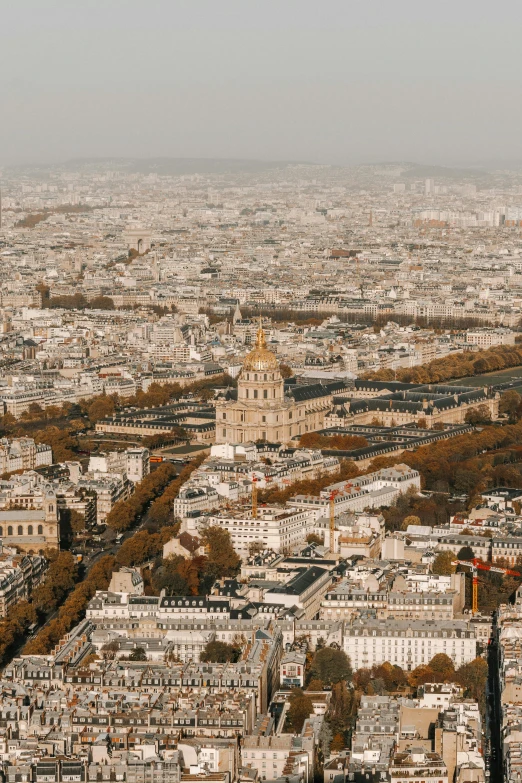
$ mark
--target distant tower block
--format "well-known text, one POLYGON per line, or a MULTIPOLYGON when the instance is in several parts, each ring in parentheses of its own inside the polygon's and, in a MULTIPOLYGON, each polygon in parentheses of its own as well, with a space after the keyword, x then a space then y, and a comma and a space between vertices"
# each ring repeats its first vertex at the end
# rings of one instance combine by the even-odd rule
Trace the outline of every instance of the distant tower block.
POLYGON ((139 227, 132 227, 127 229, 125 233, 125 237, 128 244, 129 250, 136 250, 140 255, 151 249, 151 232, 148 230, 138 226, 139 227))

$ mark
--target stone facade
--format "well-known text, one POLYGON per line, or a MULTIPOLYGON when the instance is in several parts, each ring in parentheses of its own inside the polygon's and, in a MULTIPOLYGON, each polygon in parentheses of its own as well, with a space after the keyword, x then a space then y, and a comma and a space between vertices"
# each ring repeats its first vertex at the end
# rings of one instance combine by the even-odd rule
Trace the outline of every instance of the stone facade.
POLYGON ((41 503, 27 508, 13 508, 0 510, 0 537, 6 546, 15 547, 20 551, 29 554, 42 554, 46 548, 59 548, 59 531, 58 506, 55 494, 49 491, 44 494, 41 503))
POLYGON ((243 443, 251 441, 262 441, 289 443, 293 437, 323 428, 325 417, 332 405, 332 396, 327 387, 320 386, 320 393, 314 393, 315 387, 310 387, 310 395, 301 395, 297 398, 285 395, 284 382, 276 355, 267 349, 264 331, 260 328, 257 335, 256 348, 246 356, 238 381, 237 400, 218 400, 216 406, 216 443, 243 443))

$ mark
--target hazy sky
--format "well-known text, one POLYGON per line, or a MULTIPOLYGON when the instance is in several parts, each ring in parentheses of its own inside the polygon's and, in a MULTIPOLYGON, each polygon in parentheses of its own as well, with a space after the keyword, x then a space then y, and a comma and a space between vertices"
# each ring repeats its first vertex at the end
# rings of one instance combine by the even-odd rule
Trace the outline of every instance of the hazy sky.
POLYGON ((0 163, 57 161, 79 156, 220 157, 305 160, 344 163, 407 160, 430 163, 479 162, 494 159, 522 159, 522 0, 327 0, 0 0, 0 163))

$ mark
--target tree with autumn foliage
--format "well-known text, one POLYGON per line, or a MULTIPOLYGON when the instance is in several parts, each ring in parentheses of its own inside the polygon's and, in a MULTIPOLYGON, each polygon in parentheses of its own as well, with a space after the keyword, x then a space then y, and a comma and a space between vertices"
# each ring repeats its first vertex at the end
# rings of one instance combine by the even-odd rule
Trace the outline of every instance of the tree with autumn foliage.
MULTIPOLYGON (((521 365, 522 361, 522 350, 521 346, 503 345, 472 353, 468 352, 454 353, 432 361, 425 365, 409 368, 399 368, 395 374, 398 381, 410 383, 443 383, 449 380, 471 376, 521 365)), ((365 377, 374 380, 392 380, 389 369, 368 373, 365 377)))
POLYGON ((104 395, 100 395, 91 402, 87 410, 89 421, 94 425, 99 421, 113 415, 116 407, 114 401, 111 397, 104 395))
POLYGON ((200 591, 201 581, 205 579, 206 557, 185 558, 180 556, 170 556, 162 561, 160 565, 154 569, 152 576, 152 586, 157 594, 164 589, 167 595, 197 595, 200 591))
POLYGON ((107 296, 97 296, 89 301, 89 308, 92 309, 111 310, 115 309, 115 307, 113 299, 107 296))
POLYGON ((316 479, 307 479, 296 481, 282 489, 276 487, 259 493, 259 501, 274 504, 284 504, 292 497, 298 494, 311 495, 318 495, 326 487, 333 483, 340 481, 346 481, 359 475, 359 469, 354 461, 346 459, 341 459, 338 474, 326 474, 318 476, 316 479))
POLYGON ((455 668, 452 659, 447 655, 443 653, 438 653, 429 661, 429 667, 436 678, 435 682, 445 682, 452 681, 455 676, 455 668))
POLYGON ((454 681, 456 676, 455 668, 452 659, 445 654, 441 653, 434 656, 428 664, 418 666, 408 675, 408 680, 411 687, 416 688, 426 683, 437 683, 454 681))
POLYGON ((299 688, 296 688, 291 691, 289 700, 290 706, 287 714, 287 718, 294 733, 300 734, 305 721, 313 712, 313 703, 310 697, 303 691, 299 688))
POLYGON ((214 640, 207 643, 201 654, 200 659, 202 662, 213 663, 224 663, 231 662, 235 663, 239 660, 241 653, 241 649, 238 645, 231 644, 218 640, 214 640))
POLYGON ((456 672, 455 679, 464 689, 464 695, 469 698, 472 698, 480 702, 484 700, 488 675, 488 665, 484 658, 478 657, 468 663, 461 666, 456 672))
POLYGON ((175 477, 175 467, 169 463, 164 463, 144 478, 136 487, 134 494, 127 500, 117 502, 108 514, 106 521, 108 526, 119 532, 126 530, 132 527, 145 510, 149 503, 162 494, 167 486, 175 477))
POLYGON ((154 499, 149 508, 147 514, 147 526, 156 529, 160 529, 165 526, 175 524, 173 513, 173 501, 177 496, 181 487, 189 478, 194 470, 196 470, 205 459, 205 455, 199 455, 188 464, 184 466, 178 476, 174 477, 167 485, 161 493, 154 499))
POLYGON ((160 545, 158 534, 150 534, 148 530, 140 530, 123 542, 116 555, 116 561, 119 565, 128 567, 142 564, 160 554, 162 550, 162 545, 160 545))
POLYGON ((511 421, 516 421, 520 416, 522 405, 522 397, 515 389, 510 389, 502 394, 499 404, 499 413, 502 414, 508 415, 511 421))
POLYGON ((324 545, 324 537, 322 537, 317 534, 312 532, 313 533, 309 533, 306 537, 306 542, 309 544, 314 544, 320 546, 324 545))
POLYGON ((36 444, 44 444, 48 445, 52 448, 53 462, 63 462, 75 459, 78 446, 78 440, 76 434, 71 427, 58 427, 53 425, 44 427, 30 433, 36 444))
MULTIPOLYGON (((96 562, 89 571, 84 581, 79 583, 69 594, 59 610, 58 616, 45 625, 33 639, 29 640, 23 649, 23 654, 47 654, 68 631, 84 617, 88 603, 97 590, 107 590, 111 576, 116 564, 113 556, 107 555, 96 562)), ((52 564, 57 564, 57 569, 63 561, 57 556, 52 564)), ((40 611, 48 611, 49 606, 42 606, 40 611)), ((66 561, 65 565, 70 573, 70 566, 66 561)), ((71 557, 70 553, 60 553, 71 557)), ((46 585, 47 579, 42 586, 46 585)), ((67 579, 67 584, 71 580, 67 579)))
POLYGON ((332 449, 349 451, 367 447, 369 442, 363 436, 341 435, 326 436, 322 435, 318 432, 310 432, 302 435, 300 439, 300 446, 304 448, 317 449, 332 449))
POLYGON ((237 575, 240 569, 241 563, 241 559, 234 549, 232 545, 230 534, 227 530, 217 526, 210 526, 205 528, 201 532, 201 537, 202 543, 206 548, 207 554, 206 575, 209 580, 213 581, 218 578, 229 577, 233 577, 237 575))
POLYGON ((331 647, 324 647, 315 651, 310 670, 310 679, 320 679, 325 685, 330 685, 343 681, 350 681, 352 676, 352 670, 349 658, 344 651, 331 647))
POLYGON ((338 753, 345 749, 346 745, 344 734, 338 732, 333 738, 330 748, 332 754, 338 753))
POLYGON ((432 565, 432 573, 434 574, 447 576, 455 573, 456 567, 452 564, 456 557, 455 553, 450 551, 442 551, 437 554, 432 565))
POLYGON ((61 604, 66 594, 73 588, 78 576, 77 564, 72 554, 67 551, 48 550, 45 555, 50 564, 44 582, 34 589, 32 596, 32 602, 38 612, 46 612, 61 604))
POLYGON ((420 518, 416 515, 407 515, 404 519, 401 525, 401 530, 406 531, 410 525, 413 526, 421 526, 421 522, 420 518))
POLYGON ((335 735, 342 732, 345 737, 347 731, 354 728, 356 719, 359 700, 356 691, 352 688, 348 688, 345 679, 332 684, 332 694, 328 713, 328 717, 332 732, 335 735))
POLYGON ((414 670, 412 670, 408 677, 408 682, 412 688, 417 688, 422 684, 435 682, 435 676, 433 672, 427 664, 418 665, 414 670))

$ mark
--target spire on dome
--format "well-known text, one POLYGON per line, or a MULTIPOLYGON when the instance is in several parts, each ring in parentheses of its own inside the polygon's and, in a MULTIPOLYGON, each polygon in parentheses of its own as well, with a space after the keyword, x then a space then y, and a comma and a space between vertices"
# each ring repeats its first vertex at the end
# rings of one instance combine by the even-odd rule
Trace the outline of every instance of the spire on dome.
POLYGON ((266 336, 264 330, 262 326, 262 319, 260 315, 259 320, 259 327, 257 331, 256 344, 256 349, 267 349, 266 336))

